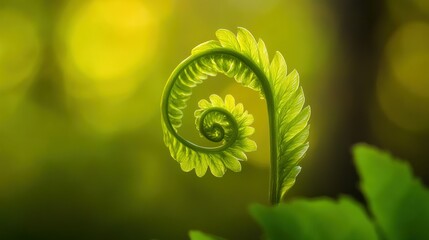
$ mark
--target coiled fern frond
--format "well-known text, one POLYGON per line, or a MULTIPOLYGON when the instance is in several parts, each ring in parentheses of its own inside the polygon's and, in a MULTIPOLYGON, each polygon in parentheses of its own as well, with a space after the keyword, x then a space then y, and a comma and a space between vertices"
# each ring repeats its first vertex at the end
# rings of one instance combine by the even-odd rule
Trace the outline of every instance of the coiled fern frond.
POLYGON ((310 106, 303 107, 305 102, 303 90, 299 85, 298 72, 294 70, 288 74, 286 63, 281 53, 277 52, 270 62, 264 42, 260 38, 257 42, 250 32, 243 28, 238 28, 237 36, 228 30, 221 29, 216 32, 217 40, 213 40, 200 44, 192 50, 192 55, 178 65, 171 75, 164 90, 162 101, 162 124, 164 135, 164 141, 173 158, 179 162, 182 169, 187 172, 194 169, 198 176, 203 176, 209 168, 213 175, 219 177, 223 176, 227 169, 237 172, 241 170, 240 161, 247 159, 245 153, 256 150, 256 143, 248 138, 255 131, 250 125, 253 121, 253 117, 244 110, 242 104, 235 104, 235 100, 231 95, 227 95, 224 100, 216 95, 210 95, 210 101, 204 100, 199 101, 199 108, 195 113, 197 129, 203 137, 220 144, 215 147, 200 146, 185 139, 178 132, 182 124, 183 112, 192 94, 192 90, 210 76, 215 76, 220 73, 234 79, 239 83, 260 93, 261 98, 265 98, 269 117, 271 162, 270 193, 270 199, 273 204, 278 203, 287 191, 293 186, 296 177, 300 171, 298 164, 305 154, 309 146, 307 141, 309 130, 310 106))

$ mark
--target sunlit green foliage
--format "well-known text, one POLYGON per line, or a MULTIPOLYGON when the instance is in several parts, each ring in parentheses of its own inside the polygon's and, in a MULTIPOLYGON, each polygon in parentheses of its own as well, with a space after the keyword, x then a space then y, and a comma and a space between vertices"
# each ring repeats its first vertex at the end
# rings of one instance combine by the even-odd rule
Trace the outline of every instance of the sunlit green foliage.
POLYGON ((210 76, 214 76, 221 73, 260 93, 261 98, 266 99, 270 125, 271 149, 271 166, 272 170, 270 199, 272 203, 278 203, 283 195, 293 186, 296 177, 300 170, 298 164, 303 157, 308 148, 307 138, 309 134, 309 126, 310 110, 309 106, 304 107, 305 100, 303 91, 299 84, 299 76, 295 70, 287 75, 287 67, 283 56, 277 51, 271 63, 264 43, 261 39, 257 42, 249 31, 243 28, 238 28, 237 36, 226 29, 221 29, 216 32, 217 40, 208 41, 199 45, 192 50, 192 55, 180 64, 173 72, 164 91, 162 107, 163 118, 164 140, 169 149, 172 156, 180 163, 182 170, 187 171, 195 169, 197 176, 203 176, 209 167, 214 176, 223 176, 227 168, 236 171, 242 170, 238 161, 246 159, 245 152, 256 150, 256 145, 246 137, 253 133, 253 129, 248 126, 253 120, 247 112, 242 110, 242 105, 234 106, 234 98, 228 95, 224 103, 221 98, 215 95, 210 96, 211 103, 203 101, 199 104, 203 109, 196 112, 197 122, 197 128, 204 137, 213 142, 221 142, 221 146, 213 147, 203 147, 190 142, 181 137, 178 132, 182 124, 183 112, 192 93, 193 88, 200 84, 210 76), (198 120, 202 116, 208 116, 214 111, 214 115, 205 122, 198 120))
POLYGON ((414 178, 410 167, 407 163, 393 157, 389 154, 364 145, 359 145, 354 148, 354 153, 357 169, 362 179, 361 184, 362 191, 367 199, 369 208, 371 211, 375 221, 380 228, 383 235, 388 239, 429 239, 429 191, 421 184, 419 180, 414 178))
MULTIPOLYGON (((252 215, 262 227, 267 238, 275 240, 280 239, 300 240, 309 239, 342 239, 346 240, 355 239, 429 239, 429 231, 427 223, 429 222, 429 191, 421 185, 419 181, 413 177, 410 169, 407 163, 396 159, 387 153, 365 145, 357 145, 353 149, 355 161, 361 180, 362 191, 365 195, 369 208, 374 219, 371 219, 362 206, 353 200, 343 197, 338 201, 326 199, 307 200, 303 199, 272 207, 257 205, 252 206, 250 210, 252 215)), ((191 240, 208 239, 217 239, 211 236, 204 236, 200 231, 197 235, 191 233, 191 240)))
POLYGON ((216 236, 215 236, 204 233, 200 231, 190 231, 189 235, 190 235, 191 240, 222 240, 224 239, 216 236))
POLYGON ((375 229, 366 215, 364 209, 356 202, 348 198, 342 198, 337 202, 329 199, 307 200, 300 200, 287 204, 280 205, 272 208, 259 205, 256 205, 251 208, 251 213, 261 226, 269 239, 343 239, 354 240, 365 239, 369 240, 377 238, 375 229))

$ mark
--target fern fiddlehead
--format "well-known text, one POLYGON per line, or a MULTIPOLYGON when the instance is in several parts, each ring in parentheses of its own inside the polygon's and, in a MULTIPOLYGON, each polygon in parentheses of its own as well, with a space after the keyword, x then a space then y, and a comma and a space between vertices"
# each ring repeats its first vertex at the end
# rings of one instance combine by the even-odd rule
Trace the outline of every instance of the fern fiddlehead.
POLYGON ((238 28, 237 36, 226 29, 221 29, 216 32, 217 40, 213 40, 200 44, 192 50, 191 56, 178 65, 171 75, 165 87, 162 99, 162 124, 164 135, 164 141, 174 159, 178 161, 183 171, 187 172, 195 169, 197 176, 204 176, 208 167, 213 175, 219 177, 223 176, 227 169, 237 172, 241 170, 240 162, 247 159, 245 152, 256 151, 256 143, 248 138, 255 130, 250 126, 254 117, 245 111, 242 104, 235 104, 235 100, 231 95, 227 95, 224 100, 216 95, 211 95, 209 101, 201 100, 198 104, 200 108, 195 113, 197 130, 206 138, 221 145, 214 147, 200 146, 183 138, 179 133, 179 129, 182 123, 183 112, 192 93, 192 89, 201 83, 210 76, 215 76, 220 73, 234 79, 239 83, 260 93, 261 98, 265 98, 269 117, 271 171, 270 176, 270 201, 274 204, 279 203, 284 194, 293 186, 296 177, 300 171, 298 164, 303 157, 309 146, 307 141, 309 130, 310 106, 303 107, 305 102, 303 90, 299 85, 299 76, 295 70, 287 75, 287 67, 283 56, 277 51, 271 63, 264 43, 260 38, 257 42, 249 31, 243 28, 238 28))

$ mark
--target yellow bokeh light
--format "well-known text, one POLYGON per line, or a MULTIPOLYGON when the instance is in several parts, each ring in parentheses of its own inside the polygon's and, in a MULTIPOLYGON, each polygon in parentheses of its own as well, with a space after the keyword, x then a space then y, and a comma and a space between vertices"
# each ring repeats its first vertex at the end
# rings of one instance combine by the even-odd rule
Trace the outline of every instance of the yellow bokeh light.
POLYGON ((429 24, 424 22, 413 22, 404 25, 395 32, 389 41, 386 51, 386 57, 389 64, 390 70, 393 73, 394 79, 404 86, 407 90, 416 95, 422 97, 429 97, 429 69, 427 66, 429 62, 429 24))
POLYGON ((35 77, 41 62, 41 42, 38 34, 37 27, 34 21, 17 9, 0 9, 0 127, 6 122, 12 119, 17 110, 22 104, 28 90, 35 77))
POLYGON ((104 1, 96 0, 86 2, 78 1, 71 1, 62 15, 62 20, 58 26, 58 55, 64 71, 64 84, 69 97, 68 102, 78 119, 103 133, 112 133, 135 128, 142 125, 153 115, 153 111, 149 112, 141 111, 141 107, 146 104, 146 100, 153 96, 149 94, 138 96, 139 92, 145 84, 146 74, 153 63, 153 57, 157 50, 157 45, 159 38, 159 18, 151 6, 137 0, 110 0, 104 1))
POLYGON ((409 131, 418 132, 429 130, 429 111, 427 107, 429 104, 429 99, 419 98, 404 89, 398 82, 393 80, 389 75, 389 73, 382 71, 377 82, 377 100, 383 112, 389 120, 398 126, 409 131))
POLYGON ((146 64, 153 54, 156 48, 157 28, 154 20, 144 5, 139 1, 132 0, 122 1, 117 0, 101 1, 96 0, 88 3, 82 10, 78 12, 72 21, 69 31, 68 47, 72 58, 79 70, 92 79, 97 80, 113 79, 124 76, 137 69, 138 67, 146 64))
POLYGON ((31 79, 34 75, 40 62, 41 45, 37 33, 36 27, 33 22, 21 13, 15 10, 11 10, 1 9, 0 14, 0 93, 2 93, 13 90, 19 85, 31 79))
POLYGON ((429 61, 429 47, 427 43, 429 42, 429 24, 422 22, 409 22, 398 28, 391 37, 386 45, 384 57, 377 82, 376 95, 380 108, 388 119, 397 126, 408 131, 419 132, 429 130, 429 111, 427 107, 429 104, 429 68, 426 66, 429 61))

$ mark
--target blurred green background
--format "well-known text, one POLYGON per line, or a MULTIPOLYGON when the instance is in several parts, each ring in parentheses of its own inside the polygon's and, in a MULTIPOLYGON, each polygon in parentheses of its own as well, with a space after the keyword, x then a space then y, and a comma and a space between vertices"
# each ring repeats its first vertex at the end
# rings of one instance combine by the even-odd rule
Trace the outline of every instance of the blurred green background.
POLYGON ((283 53, 290 69, 298 69, 308 102, 312 107, 310 149, 302 164, 303 170, 288 198, 347 194, 362 199, 358 190, 356 173, 351 161, 350 148, 355 142, 364 141, 389 150, 401 158, 409 159, 416 174, 427 186, 429 178, 429 2, 425 0, 345 1, 217 0, 164 0, 152 1, 132 0, 48 1, 0 0, 0 239, 187 239, 187 230, 196 229, 233 239, 259 239, 261 231, 247 213, 248 205, 255 202, 268 204, 269 151, 265 103, 255 93, 219 76, 208 80, 196 90, 185 118, 185 131, 194 131, 192 114, 199 99, 206 98, 212 93, 223 95, 231 93, 254 115, 256 132, 253 138, 258 144, 258 151, 250 154, 248 162, 243 163, 242 174, 229 172, 220 180, 208 174, 200 179, 193 173, 184 173, 171 157, 163 143, 160 121, 160 101, 163 87, 175 66, 190 54, 190 50, 199 43, 215 38, 214 32, 220 27, 235 31, 238 25, 247 28, 258 38, 263 38, 271 56, 277 50, 283 53))

